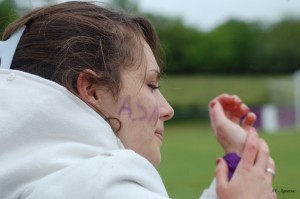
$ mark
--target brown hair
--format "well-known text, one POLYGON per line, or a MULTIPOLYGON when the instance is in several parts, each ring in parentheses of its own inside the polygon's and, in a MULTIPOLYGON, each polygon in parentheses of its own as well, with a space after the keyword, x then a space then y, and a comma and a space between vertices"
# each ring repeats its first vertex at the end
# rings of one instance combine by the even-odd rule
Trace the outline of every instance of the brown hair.
POLYGON ((73 93, 77 94, 76 84, 79 73, 86 69, 91 69, 98 75, 93 79, 113 92, 116 98, 121 88, 121 70, 132 65, 137 59, 137 49, 141 49, 141 38, 145 39, 157 60, 160 61, 158 57, 158 40, 155 30, 152 25, 146 18, 139 16, 132 16, 119 11, 114 11, 92 3, 74 1, 43 7, 32 11, 8 26, 4 33, 3 38, 5 40, 23 25, 26 25, 26 29, 17 47, 12 63, 11 68, 31 73, 56 82, 65 87, 73 93))

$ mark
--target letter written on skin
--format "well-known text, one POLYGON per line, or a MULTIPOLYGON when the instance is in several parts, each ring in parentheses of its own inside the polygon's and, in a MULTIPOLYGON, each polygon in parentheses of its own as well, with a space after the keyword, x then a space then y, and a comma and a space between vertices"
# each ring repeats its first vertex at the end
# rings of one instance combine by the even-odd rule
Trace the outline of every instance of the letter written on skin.
POLYGON ((159 113, 158 107, 156 106, 152 108, 151 114, 147 114, 149 113, 146 107, 147 99, 142 98, 138 99, 138 100, 135 105, 132 105, 131 98, 130 96, 126 96, 119 110, 118 115, 121 116, 121 114, 127 113, 129 118, 133 121, 144 121, 153 122, 154 124, 158 121, 159 113), (137 108, 135 109, 139 110, 139 116, 135 117, 132 117, 133 112, 133 108, 137 108))

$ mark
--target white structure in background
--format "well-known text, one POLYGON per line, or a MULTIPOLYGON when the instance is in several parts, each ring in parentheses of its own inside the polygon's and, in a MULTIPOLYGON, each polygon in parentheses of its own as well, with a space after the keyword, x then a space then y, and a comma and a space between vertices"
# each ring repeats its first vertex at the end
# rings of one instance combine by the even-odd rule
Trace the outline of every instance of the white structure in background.
POLYGON ((279 130, 279 125, 278 112, 276 106, 269 104, 264 106, 263 105, 261 112, 261 122, 263 130, 267 132, 268 133, 273 133, 279 130))
POLYGON ((294 95, 294 99, 295 115, 295 119, 296 127, 299 128, 300 128, 300 70, 299 70, 295 72, 293 76, 293 81, 294 95))
POLYGON ((269 99, 269 103, 264 106, 260 108, 260 127, 266 132, 272 133, 283 129, 290 128, 300 127, 300 70, 292 76, 285 76, 278 78, 272 78, 268 80, 267 85, 267 92, 266 94, 269 99))

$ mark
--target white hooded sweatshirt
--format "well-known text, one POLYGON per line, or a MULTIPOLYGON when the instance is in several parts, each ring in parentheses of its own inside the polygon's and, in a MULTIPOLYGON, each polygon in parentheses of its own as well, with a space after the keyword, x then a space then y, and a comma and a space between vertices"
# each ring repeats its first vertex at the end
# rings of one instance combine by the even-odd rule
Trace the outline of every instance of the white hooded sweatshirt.
MULTIPOLYGON (((21 71, 0 69, 0 76, 0 199, 104 199, 164 199, 169 198, 159 174, 152 164, 144 158, 131 150, 127 150, 113 132, 109 124, 81 100, 63 87, 51 81, 21 71)), ((200 197, 204 199, 216 198, 214 182, 209 189, 200 197)))

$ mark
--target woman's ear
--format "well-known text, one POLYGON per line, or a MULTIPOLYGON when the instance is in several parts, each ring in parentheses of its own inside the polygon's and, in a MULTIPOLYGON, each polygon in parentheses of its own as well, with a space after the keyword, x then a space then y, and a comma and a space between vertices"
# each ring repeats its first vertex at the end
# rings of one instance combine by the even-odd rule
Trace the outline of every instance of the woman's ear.
POLYGON ((80 97, 82 99, 86 102, 95 105, 97 105, 100 99, 100 88, 95 79, 97 76, 97 75, 94 71, 89 69, 86 69, 80 73, 77 80, 77 90, 80 97))

